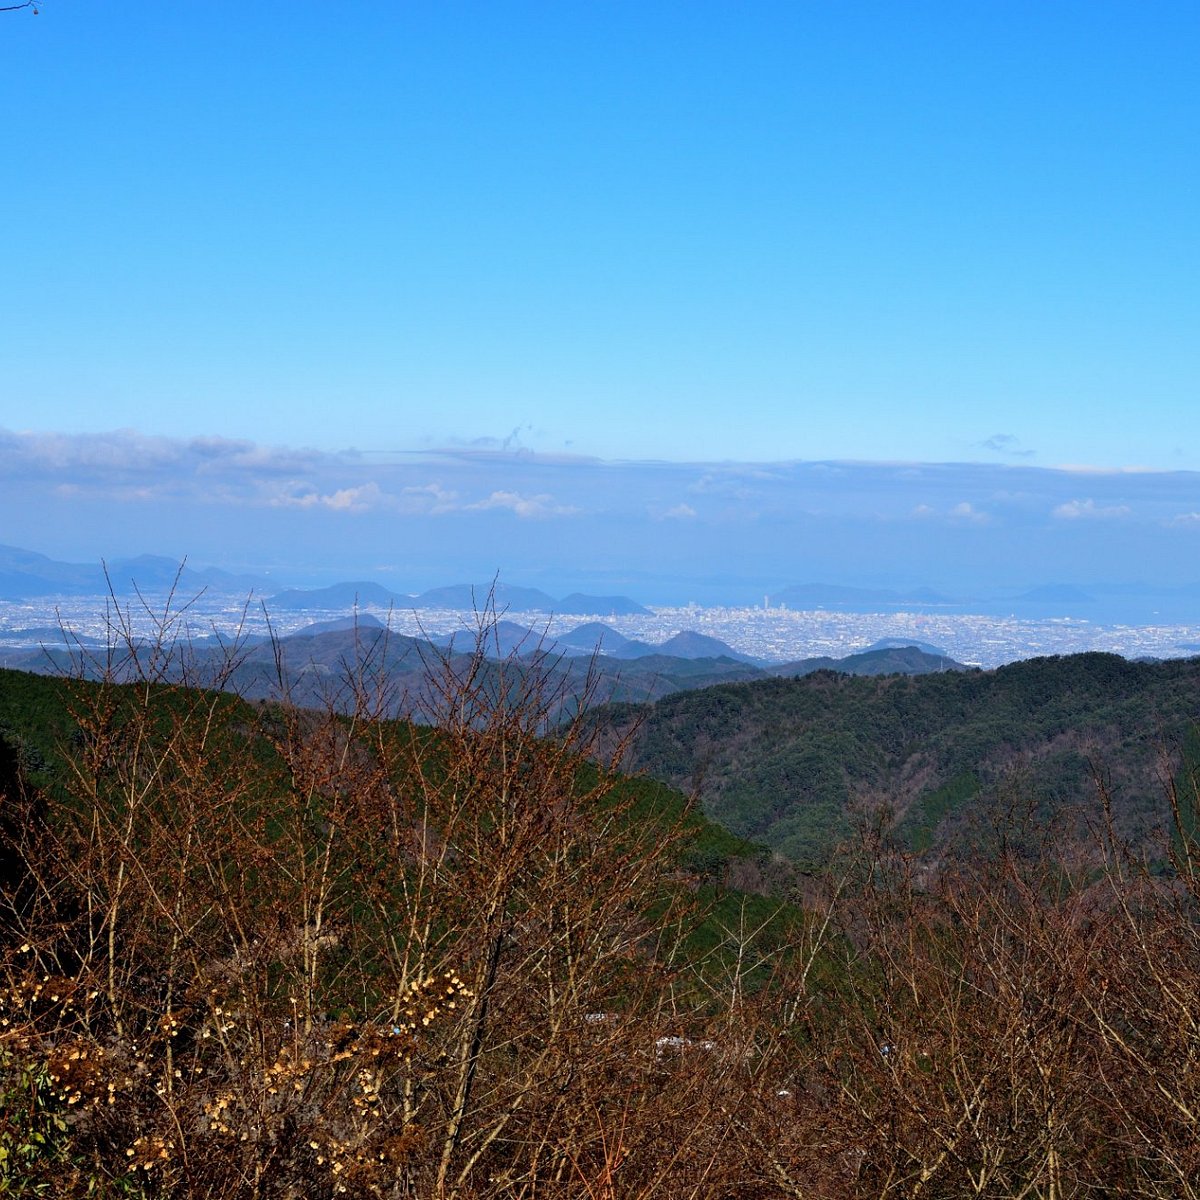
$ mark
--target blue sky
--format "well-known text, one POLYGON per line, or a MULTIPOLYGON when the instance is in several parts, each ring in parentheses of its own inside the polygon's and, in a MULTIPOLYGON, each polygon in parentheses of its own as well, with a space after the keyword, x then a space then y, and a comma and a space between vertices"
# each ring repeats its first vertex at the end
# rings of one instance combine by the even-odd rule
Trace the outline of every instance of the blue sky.
MULTIPOLYGON (((660 481, 710 464, 917 463, 1124 469, 1119 497, 1071 472, 1044 477, 1039 513, 1079 503, 1074 528, 1140 520, 1145 483, 1126 469, 1153 468, 1174 482, 1155 530, 1200 510, 1193 472, 1200 471, 1200 158, 1200 9, 1193 3, 511 3, 82 5, 47 0, 41 13, 0 14, 4 322, 0 323, 0 425, 27 478, 44 478, 59 500, 30 515, 8 500, 1 538, 83 553, 92 515, 67 501, 93 489, 78 462, 108 452, 129 506, 163 485, 119 455, 159 441, 190 462, 198 438, 250 445, 263 464, 310 456, 288 485, 319 499, 292 508, 287 545, 301 545, 322 520, 365 513, 319 500, 358 487, 439 486, 471 505, 498 493, 520 498, 469 512, 528 528, 619 505, 596 481, 620 478, 643 505, 648 540, 666 508, 692 506, 694 530, 711 515, 660 481), (627 464, 625 473, 561 465, 573 456, 627 464), (558 487, 528 475, 533 461, 556 463, 558 487), (401 484, 396 462, 440 465, 401 484), (43 454, 51 443, 74 448, 57 468, 43 454), (336 478, 331 463, 379 464, 336 478)), ((166 535, 147 511, 131 507, 119 536, 152 551, 221 546, 220 497, 192 495, 166 535)), ((985 471, 946 504, 983 506, 998 488, 985 471)), ((888 519, 918 520, 923 498, 889 493, 888 519)), ((789 512, 821 510, 793 478, 789 512)), ((861 510, 883 503, 863 467, 861 510)), ((812 574, 835 574, 841 559, 829 549, 812 574)), ((628 533, 600 523, 592 533, 628 545, 628 533)), ((1074 561, 1050 549, 1040 577, 1074 561)), ((1167 558, 1194 557, 1192 533, 1167 558)), ((935 573, 952 573, 956 554, 947 547, 935 573)), ((329 556, 354 539, 330 532, 329 556)), ((992 507, 992 546, 1005 519, 992 507)))

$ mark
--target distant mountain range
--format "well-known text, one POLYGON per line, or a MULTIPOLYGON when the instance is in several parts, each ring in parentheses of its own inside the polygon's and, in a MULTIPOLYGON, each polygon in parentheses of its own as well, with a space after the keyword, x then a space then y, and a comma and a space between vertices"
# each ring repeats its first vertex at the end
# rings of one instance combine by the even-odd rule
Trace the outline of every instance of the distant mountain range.
MULTIPOLYGON (((677 692, 723 683, 805 675, 822 670, 868 675, 896 672, 914 674, 966 669, 949 658, 913 647, 882 646, 841 659, 822 657, 781 664, 756 663, 721 640, 693 631, 683 631, 656 645, 630 640, 601 622, 589 622, 559 636, 502 618, 484 627, 482 633, 467 629, 427 639, 397 634, 371 613, 362 613, 314 623, 275 641, 259 636, 246 637, 232 647, 227 639, 206 636, 172 649, 179 675, 200 684, 218 681, 231 654, 236 664, 225 682, 248 698, 267 698, 280 695, 279 665, 284 669, 289 699, 300 705, 345 704, 330 693, 346 686, 346 664, 368 664, 371 677, 390 688, 396 712, 424 700, 429 666, 441 660, 464 661, 479 647, 489 660, 508 663, 523 671, 537 664, 566 698, 583 694, 591 681, 592 701, 649 701, 677 692)), ((0 658, 0 666, 36 672, 97 673, 108 660, 96 639, 78 638, 66 647, 58 627, 46 626, 38 649, 6 651, 0 658), (90 649, 98 654, 94 665, 87 660, 90 649)))
MULTIPOLYGON (((654 656, 687 660, 708 659, 725 659, 738 663, 766 665, 761 661, 739 653, 722 640, 692 631, 683 631, 658 644, 652 644, 626 638, 616 630, 600 622, 589 622, 563 634, 554 636, 501 618, 487 633, 487 650, 501 656, 537 652, 572 657, 599 655, 611 659, 632 661, 654 656)), ((461 651, 473 647, 476 635, 467 629, 429 639, 435 646, 461 651)))
POLYGON ((351 611, 357 607, 373 607, 386 608, 398 603, 403 599, 407 608, 410 602, 408 596, 403 598, 374 582, 362 581, 341 583, 318 589, 289 589, 271 596, 267 601, 268 611, 297 611, 337 609, 351 611))
MULTIPOLYGON (((115 594, 125 596, 137 589, 158 595, 176 586, 185 597, 203 591, 234 595, 267 595, 267 609, 280 612, 390 607, 478 611, 493 603, 497 612, 592 616, 648 615, 649 609, 626 595, 571 593, 557 599, 540 589, 503 583, 455 584, 414 593, 396 592, 374 581, 362 580, 315 588, 282 588, 277 579, 186 564, 170 557, 146 555, 107 562, 107 576, 101 562, 80 563, 57 561, 43 554, 11 546, 0 546, 0 600, 25 600, 44 597, 115 594)), ((1185 585, 1129 582, 1076 584, 1063 582, 980 589, 953 594, 926 586, 903 589, 860 587, 809 581, 784 587, 767 596, 767 603, 797 611, 825 610, 852 613, 912 612, 938 614, 964 614, 1031 619, 1072 616, 1099 623, 1200 623, 1200 583, 1185 585)))
POLYGON ((626 596, 593 596, 575 592, 559 601, 539 589, 514 586, 500 582, 476 585, 462 584, 434 588, 418 594, 396 593, 371 582, 343 583, 316 589, 291 589, 269 597, 266 602, 269 610, 302 611, 312 609, 351 608, 355 606, 394 607, 409 609, 439 609, 468 612, 482 612, 493 606, 497 612, 541 612, 565 615, 649 615, 650 610, 626 596))
MULTIPOLYGON (((78 563, 60 561, 33 551, 0 544, 0 599, 19 600, 67 595, 104 595, 111 590, 121 596, 136 590, 159 594, 174 587, 188 595, 204 590, 245 594, 277 588, 279 584, 260 576, 191 566, 169 557, 145 555, 108 562, 78 563)), ((541 590, 502 583, 449 585, 414 594, 394 592, 373 581, 354 581, 319 588, 278 590, 266 600, 269 610, 294 611, 364 607, 393 607, 483 611, 492 602, 497 611, 557 613, 563 615, 648 615, 651 611, 627 596, 572 593, 558 600, 541 590)))
POLYGON ((257 576, 235 574, 214 568, 194 568, 168 557, 148 555, 102 563, 71 563, 54 560, 44 555, 15 547, 0 545, 0 599, 28 599, 42 596, 106 594, 110 589, 121 596, 138 588, 146 592, 162 592, 176 587, 184 593, 194 593, 203 589, 245 592, 265 586, 265 581, 257 576))

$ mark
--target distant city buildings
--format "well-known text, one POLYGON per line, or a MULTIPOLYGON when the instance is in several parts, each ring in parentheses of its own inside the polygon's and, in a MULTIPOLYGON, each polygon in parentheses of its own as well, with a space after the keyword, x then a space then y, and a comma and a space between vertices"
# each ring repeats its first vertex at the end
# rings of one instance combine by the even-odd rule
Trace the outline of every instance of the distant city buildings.
MULTIPOLYGON (((1076 618, 1027 619, 978 615, 911 613, 856 614, 824 610, 795 611, 780 607, 701 607, 693 603, 681 608, 660 607, 645 614, 622 616, 606 614, 558 616, 507 611, 503 618, 554 638, 589 621, 601 621, 627 638, 658 644, 686 629, 721 639, 741 654, 777 663, 825 655, 838 658, 866 649, 882 639, 908 639, 934 646, 958 662, 989 668, 1029 657, 1100 650, 1130 657, 1182 657, 1200 653, 1200 625, 1104 625, 1076 618)), ((62 643, 60 626, 78 638, 105 640, 111 630, 111 597, 71 596, 0 602, 0 650, 62 643)), ((345 609, 318 609, 271 613, 246 608, 245 597, 204 594, 190 606, 178 632, 193 640, 218 635, 229 641, 240 634, 288 634, 316 622, 345 617, 345 609)), ((367 606, 359 610, 390 623, 394 631, 411 636, 434 636, 477 627, 477 614, 441 609, 379 609, 367 606)), ((150 633, 150 614, 130 609, 131 621, 144 620, 150 633)), ((146 597, 151 614, 155 598, 146 597)))

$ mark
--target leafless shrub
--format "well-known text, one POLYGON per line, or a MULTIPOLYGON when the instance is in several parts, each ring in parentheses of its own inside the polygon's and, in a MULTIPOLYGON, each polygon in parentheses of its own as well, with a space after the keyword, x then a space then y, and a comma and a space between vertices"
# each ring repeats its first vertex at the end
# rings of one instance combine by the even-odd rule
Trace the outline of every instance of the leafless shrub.
POLYGON ((547 689, 537 661, 497 663, 486 656, 486 621, 475 652, 433 661, 425 725, 383 720, 392 703, 370 671, 349 668, 338 704, 318 713, 282 703, 251 709, 226 694, 181 686, 174 652, 146 650, 126 622, 106 681, 79 689, 70 781, 42 838, 20 846, 37 895, 11 918, 25 948, 3 964, 5 1051, 47 1073, 39 1102, 64 1120, 59 1139, 82 1169, 78 1187, 121 1187, 179 1196, 610 1194, 617 1175, 637 1192, 696 1176, 680 1194, 701 1194, 692 1151, 707 1135, 711 1077, 698 1066, 666 1072, 654 1057, 654 1041, 682 1019, 663 945, 684 895, 673 879, 679 830, 672 818, 633 825, 609 768, 595 765, 582 716, 559 727, 565 700, 547 689), (585 1017, 599 1010, 616 1018, 598 1028, 585 1017))

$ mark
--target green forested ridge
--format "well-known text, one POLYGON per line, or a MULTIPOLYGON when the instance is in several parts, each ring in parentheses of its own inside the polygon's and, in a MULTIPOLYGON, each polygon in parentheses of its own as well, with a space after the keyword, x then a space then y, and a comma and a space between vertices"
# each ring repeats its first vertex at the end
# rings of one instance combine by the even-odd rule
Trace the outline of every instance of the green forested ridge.
MULTIPOLYGON (((683 881, 703 899, 687 925, 686 943, 699 953, 721 955, 724 924, 742 905, 751 905, 760 921, 791 920, 795 913, 784 898, 751 897, 725 885, 732 864, 743 864, 749 869, 743 872, 756 886, 762 886, 755 864, 762 860, 766 847, 739 837, 704 816, 686 794, 651 777, 625 775, 607 783, 607 801, 627 825, 674 832, 673 856, 683 881)), ((91 681, 0 669, 0 751, 35 792, 70 797, 73 764, 79 757, 83 734, 75 714, 85 711, 103 692, 116 692, 136 711, 141 702, 141 689, 135 685, 118 685, 116 689, 91 681)), ((258 790, 278 789, 279 755, 273 740, 279 724, 276 706, 249 703, 232 696, 161 685, 152 685, 161 695, 161 705, 183 720, 191 707, 213 705, 227 727, 240 731, 235 747, 225 743, 222 755, 245 754, 256 762, 258 790)), ((438 762, 438 731, 392 719, 383 725, 390 738, 416 738, 428 743, 428 762, 438 762)), ((593 763, 580 766, 580 789, 597 788, 600 775, 593 763)))
MULTIPOLYGON (((1113 655, 1094 653, 1028 660, 995 670, 864 677, 821 671, 800 677, 725 684, 669 696, 652 705, 609 705, 595 711, 594 719, 614 729, 640 722, 628 759, 631 769, 699 796, 711 821, 698 824, 694 861, 723 864, 743 837, 768 846, 808 868, 820 863, 849 828, 852 814, 887 808, 900 839, 917 851, 941 848, 953 837, 976 800, 1015 791, 1050 810, 1076 804, 1095 811, 1098 779, 1108 783, 1119 831, 1148 846, 1167 826, 1162 776, 1200 755, 1193 722, 1200 711, 1200 659, 1134 663, 1113 655)), ((15 671, 0 671, 0 735, 19 750, 34 783, 49 784, 73 733, 68 694, 85 684, 15 671)), ((621 785, 648 796, 655 787, 649 778, 621 785)), ((683 807, 682 797, 659 790, 659 803, 683 807)))
POLYGON ((61 678, 0 669, 0 738, 18 753, 31 781, 37 786, 46 786, 61 773, 64 764, 62 754, 76 727, 70 711, 67 686, 61 678))
MULTIPOLYGON (((32 787, 62 790, 67 781, 68 763, 81 738, 75 714, 85 698, 97 695, 103 685, 96 682, 0 669, 0 739, 14 755, 32 787)), ((618 779, 613 791, 614 799, 627 806, 631 819, 679 822, 689 831, 685 860, 702 874, 720 878, 732 859, 759 856, 762 847, 735 836, 694 809, 686 795, 652 778, 628 776, 618 779)), ((235 716, 235 720, 247 728, 263 728, 263 708, 229 695, 214 701, 235 716)), ((162 688, 163 694, 176 707, 193 695, 204 695, 187 688, 162 688)), ((259 736, 248 743, 264 763, 273 755, 269 740, 259 736)), ((135 685, 117 689, 135 695, 135 685)), ((395 728, 405 728, 405 723, 397 720, 395 728)))
POLYGON ((1200 710, 1200 659, 1137 663, 1107 653, 1033 659, 993 670, 863 678, 821 671, 801 678, 726 685, 672 696, 642 707, 611 706, 597 717, 619 728, 640 721, 629 765, 681 787, 698 787, 707 814, 740 836, 760 840, 803 865, 817 865, 847 830, 851 812, 888 807, 894 829, 916 850, 946 845, 975 799, 1014 791, 1049 810, 1076 803, 1098 813, 1097 780, 1108 783, 1119 831, 1147 847, 1165 830, 1168 814, 1161 783, 1165 760, 1180 752, 1200 710))

